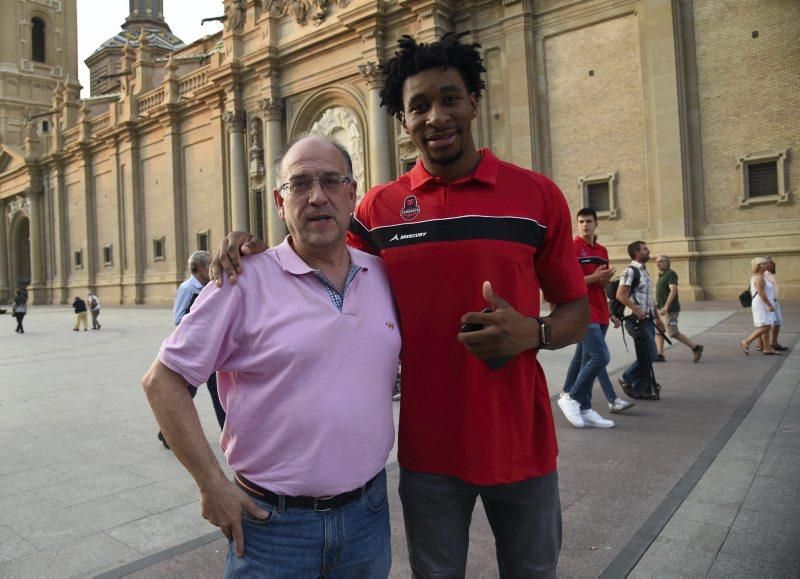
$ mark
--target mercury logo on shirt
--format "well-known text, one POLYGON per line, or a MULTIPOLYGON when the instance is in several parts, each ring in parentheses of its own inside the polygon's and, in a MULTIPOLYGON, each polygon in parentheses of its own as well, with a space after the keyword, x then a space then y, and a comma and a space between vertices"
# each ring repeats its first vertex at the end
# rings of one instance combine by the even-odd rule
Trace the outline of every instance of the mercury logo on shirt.
POLYGON ((402 235, 396 234, 389 240, 389 242, 400 241, 419 238, 426 236, 428 232, 419 232, 421 233, 406 234, 402 235))

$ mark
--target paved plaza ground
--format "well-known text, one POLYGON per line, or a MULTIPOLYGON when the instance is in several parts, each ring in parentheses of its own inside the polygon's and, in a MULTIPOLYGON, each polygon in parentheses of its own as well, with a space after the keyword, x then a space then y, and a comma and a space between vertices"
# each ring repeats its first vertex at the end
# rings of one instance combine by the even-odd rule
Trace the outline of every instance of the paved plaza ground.
MULTIPOLYGON (((641 401, 626 415, 610 416, 599 388, 595 388, 595 408, 618 423, 612 430, 579 430, 569 426, 554 403, 560 450, 559 465, 564 535, 559 575, 564 577, 741 576, 800 577, 800 352, 796 347, 800 302, 783 303, 786 325, 780 342, 794 348, 784 356, 743 355, 737 342, 753 328, 750 313, 729 302, 686 304, 681 319, 682 330, 706 346, 702 362, 693 365, 689 350, 680 344, 667 351, 667 363, 655 366, 664 399, 657 402, 641 401)), ((139 384, 162 339, 172 330, 169 310, 149 307, 104 308, 101 331, 72 332, 73 314, 66 306, 31 307, 24 336, 13 333, 13 319, 6 314, 0 346, 0 577, 220 577, 228 544, 199 514, 197 488, 173 455, 156 440, 157 428, 139 384)), ((473 519, 468 577, 497 577, 493 539, 480 504, 473 519)), ((410 577, 397 489, 398 473, 395 450, 387 463, 393 531, 393 577, 410 577)), ((573 349, 540 354, 555 401, 573 349)), ((206 389, 201 388, 196 399, 206 436, 218 454, 218 429, 206 389)), ((630 360, 618 331, 609 331, 612 380, 630 360)))

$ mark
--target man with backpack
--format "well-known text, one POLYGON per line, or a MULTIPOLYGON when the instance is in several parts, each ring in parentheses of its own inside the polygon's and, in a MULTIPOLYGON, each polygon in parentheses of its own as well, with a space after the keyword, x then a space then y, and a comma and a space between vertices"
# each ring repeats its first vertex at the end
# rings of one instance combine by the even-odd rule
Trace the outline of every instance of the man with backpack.
POLYGON ((628 253, 632 260, 623 273, 615 297, 625 308, 623 313, 625 330, 633 337, 636 347, 637 358, 625 371, 619 381, 624 392, 630 397, 658 399, 660 387, 655 381, 652 365, 658 354, 655 339, 656 328, 663 333, 665 328, 656 311, 653 290, 653 283, 646 269, 650 256, 649 249, 645 241, 635 241, 628 246, 628 253))
POLYGON ((98 321, 98 317, 101 309, 101 305, 98 297, 90 290, 87 295, 87 302, 92 319, 92 330, 98 330, 102 327, 98 321))

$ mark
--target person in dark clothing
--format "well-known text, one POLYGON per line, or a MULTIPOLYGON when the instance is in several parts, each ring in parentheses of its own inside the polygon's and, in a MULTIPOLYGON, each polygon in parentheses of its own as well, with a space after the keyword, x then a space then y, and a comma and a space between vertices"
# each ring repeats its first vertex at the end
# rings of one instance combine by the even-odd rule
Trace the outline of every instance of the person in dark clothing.
POLYGON ((13 309, 13 314, 17 321, 17 326, 15 331, 18 333, 24 333, 22 321, 26 314, 27 308, 27 295, 22 292, 22 290, 17 289, 15 293, 13 309))
POLYGON ((79 331, 79 327, 82 323, 84 331, 88 331, 88 318, 86 302, 79 297, 75 297, 72 306, 76 314, 76 321, 73 330, 75 331, 79 331))

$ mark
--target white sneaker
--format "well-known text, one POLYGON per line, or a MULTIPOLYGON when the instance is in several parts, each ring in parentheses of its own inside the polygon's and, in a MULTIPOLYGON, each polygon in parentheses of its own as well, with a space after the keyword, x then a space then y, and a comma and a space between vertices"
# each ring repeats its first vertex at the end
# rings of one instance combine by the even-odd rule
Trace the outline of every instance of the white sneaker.
POLYGON ((612 428, 616 425, 613 421, 602 418, 596 411, 589 409, 590 410, 580 411, 581 417, 585 425, 589 427, 608 428, 612 428))
POLYGON ((558 404, 567 420, 573 425, 578 428, 582 428, 586 425, 581 415, 580 404, 565 393, 566 394, 558 399, 558 404))
POLYGON ((617 397, 613 402, 608 402, 609 409, 611 413, 621 413, 629 409, 635 405, 635 403, 621 399, 622 398, 617 397))

